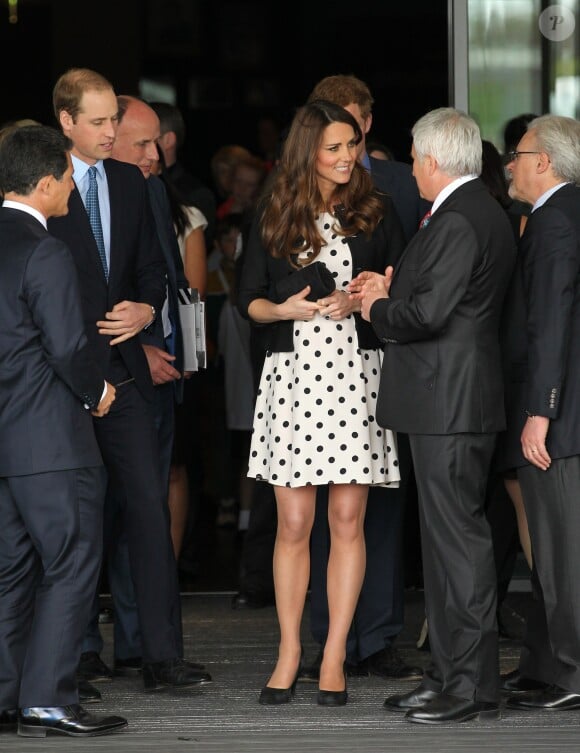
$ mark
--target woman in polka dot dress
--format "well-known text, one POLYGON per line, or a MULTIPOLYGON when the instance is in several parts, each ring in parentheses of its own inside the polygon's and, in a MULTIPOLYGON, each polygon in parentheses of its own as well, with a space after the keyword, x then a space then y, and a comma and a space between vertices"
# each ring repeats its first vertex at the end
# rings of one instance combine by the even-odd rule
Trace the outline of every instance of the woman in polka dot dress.
POLYGON ((319 705, 343 705, 347 699, 344 665, 347 638, 365 571, 364 516, 369 485, 398 484, 399 477, 395 436, 377 425, 375 411, 382 357, 381 345, 370 325, 360 317, 360 303, 350 297, 345 287, 360 270, 380 271, 396 261, 404 246, 403 233, 389 197, 377 193, 366 170, 357 162, 357 144, 363 136, 355 119, 341 107, 319 99, 298 111, 291 125, 280 160, 252 228, 241 273, 238 303, 241 312, 266 330, 268 346, 256 403, 248 476, 268 481, 274 486, 278 512, 278 530, 274 553, 274 577, 280 632, 279 657, 274 671, 259 697, 262 704, 276 704, 291 701, 301 658, 300 627, 309 580, 309 542, 314 516, 317 485, 329 485, 331 548, 328 570, 329 631, 320 672, 319 705), (336 290, 319 300, 309 300, 310 286, 280 303, 273 302, 276 283, 315 260, 324 263, 335 279, 336 290))

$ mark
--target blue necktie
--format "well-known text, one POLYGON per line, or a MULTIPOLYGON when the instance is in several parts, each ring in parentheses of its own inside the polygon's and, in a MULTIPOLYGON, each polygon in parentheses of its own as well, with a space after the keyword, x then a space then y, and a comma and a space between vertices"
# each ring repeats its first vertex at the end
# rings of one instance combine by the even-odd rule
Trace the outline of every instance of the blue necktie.
POLYGON ((97 171, 95 166, 90 166, 88 171, 89 177, 89 187, 86 196, 86 207, 91 227, 98 249, 105 276, 108 280, 108 268, 105 250, 104 239, 101 222, 96 175, 97 171))

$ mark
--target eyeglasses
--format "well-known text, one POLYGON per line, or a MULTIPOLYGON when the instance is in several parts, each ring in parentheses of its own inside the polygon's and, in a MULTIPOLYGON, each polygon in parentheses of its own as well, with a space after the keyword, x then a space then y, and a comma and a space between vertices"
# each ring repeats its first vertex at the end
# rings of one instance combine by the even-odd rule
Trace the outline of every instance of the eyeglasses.
POLYGON ((508 152, 505 156, 506 164, 515 160, 520 156, 518 155, 527 154, 540 154, 543 152, 537 151, 520 151, 514 150, 508 152))

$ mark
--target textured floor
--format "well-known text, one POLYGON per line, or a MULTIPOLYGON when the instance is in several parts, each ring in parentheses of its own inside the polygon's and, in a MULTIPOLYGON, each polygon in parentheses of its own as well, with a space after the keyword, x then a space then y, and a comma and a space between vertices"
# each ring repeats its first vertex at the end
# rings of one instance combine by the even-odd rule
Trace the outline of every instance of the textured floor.
MULTIPOLYGON (((89 708, 96 713, 121 713, 129 719, 129 726, 119 734, 79 741, 58 736, 35 741, 6 734, 0 735, 0 750, 12 753, 59 751, 167 752, 210 753, 312 753, 352 751, 359 753, 421 752, 438 753, 480 753, 490 752, 563 753, 580 750, 580 712, 542 713, 521 713, 504 710, 502 721, 430 727, 408 724, 400 715, 387 712, 381 707, 386 694, 413 688, 412 682, 387 682, 375 677, 349 680, 349 702, 345 708, 325 709, 316 706, 316 685, 299 683, 293 703, 278 708, 258 706, 257 695, 274 663, 277 639, 277 624, 274 608, 248 611, 231 611, 229 594, 199 594, 182 596, 187 657, 204 661, 215 681, 203 690, 144 694, 139 680, 118 679, 99 685, 104 701, 89 708)), ((423 619, 422 593, 410 590, 407 594, 406 623, 398 644, 407 661, 425 666, 429 656, 414 647, 423 619)), ((510 593, 503 617, 510 628, 517 632, 530 595, 526 593, 510 593)), ((504 672, 517 664, 519 641, 501 641, 501 664, 504 672)), ((317 652, 308 632, 308 616, 306 612, 303 635, 307 660, 317 652)), ((103 626, 107 647, 104 658, 111 660, 111 624, 103 626)))

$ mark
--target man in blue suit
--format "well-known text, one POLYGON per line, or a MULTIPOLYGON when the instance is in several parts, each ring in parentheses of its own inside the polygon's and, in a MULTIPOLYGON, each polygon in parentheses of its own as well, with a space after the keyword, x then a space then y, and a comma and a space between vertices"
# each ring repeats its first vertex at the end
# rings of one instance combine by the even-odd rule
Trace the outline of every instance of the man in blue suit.
POLYGON ((0 729, 17 727, 22 736, 44 737, 49 732, 77 736, 104 734, 127 725, 122 717, 98 718, 80 707, 76 672, 86 622, 101 563, 101 531, 105 474, 90 415, 101 420, 115 399, 115 387, 104 381, 92 356, 84 328, 80 294, 74 262, 67 246, 47 233, 47 218, 67 214, 69 194, 74 187, 68 139, 45 125, 15 128, 5 136, 0 147, 0 193, 5 197, 0 213, 0 420, 0 667, 0 729))

